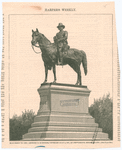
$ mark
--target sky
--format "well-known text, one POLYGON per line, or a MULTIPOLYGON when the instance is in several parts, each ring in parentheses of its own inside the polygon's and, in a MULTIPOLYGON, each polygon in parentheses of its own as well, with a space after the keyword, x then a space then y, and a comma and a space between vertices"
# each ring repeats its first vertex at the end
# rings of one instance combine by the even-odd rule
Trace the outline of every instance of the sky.
MULTIPOLYGON (((88 73, 86 77, 84 74, 83 68, 81 64, 82 84, 86 85, 91 92, 89 98, 89 106, 94 102, 94 98, 98 98, 103 96, 105 94, 110 93, 112 98, 112 15, 74 15, 56 15, 11 15, 10 18, 10 80, 10 118, 15 114, 20 115, 23 110, 31 109, 37 113, 39 107, 40 99, 39 95, 37 91, 41 84, 44 80, 44 64, 41 56, 39 53, 38 55, 34 53, 31 47, 32 33, 32 29, 36 31, 36 28, 43 34, 53 43, 53 38, 58 31, 57 26, 59 22, 63 23, 65 26, 65 30, 68 31, 68 42, 71 48, 76 48, 76 49, 85 51, 87 56, 88 68, 88 73)), ((56 66, 57 83, 64 83, 75 84, 77 79, 77 75, 68 65, 63 67, 56 66)), ((49 70, 48 77, 48 82, 53 82, 53 72, 49 70)), ((41 51, 37 48, 35 48, 36 51, 41 51)))

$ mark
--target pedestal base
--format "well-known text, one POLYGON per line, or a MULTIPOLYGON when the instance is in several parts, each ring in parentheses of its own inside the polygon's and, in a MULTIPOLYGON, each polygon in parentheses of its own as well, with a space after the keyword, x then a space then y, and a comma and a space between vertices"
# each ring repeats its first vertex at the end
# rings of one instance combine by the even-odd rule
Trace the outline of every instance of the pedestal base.
POLYGON ((78 86, 62 84, 46 83, 48 84, 42 84, 38 91, 41 99, 40 106, 38 113, 34 120, 34 123, 32 124, 32 128, 29 129, 27 134, 23 135, 23 140, 28 140, 33 141, 37 140, 56 141, 60 140, 63 141, 84 141, 105 140, 109 140, 108 138, 108 134, 104 133, 102 133, 102 129, 98 128, 98 124, 96 124, 94 118, 91 117, 88 112, 88 99, 90 92, 86 86, 78 86))

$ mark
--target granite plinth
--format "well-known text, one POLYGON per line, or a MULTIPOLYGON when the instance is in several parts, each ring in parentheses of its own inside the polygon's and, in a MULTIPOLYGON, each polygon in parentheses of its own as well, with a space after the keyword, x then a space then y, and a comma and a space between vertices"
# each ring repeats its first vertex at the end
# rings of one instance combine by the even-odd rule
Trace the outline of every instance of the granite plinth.
POLYGON ((38 90, 39 94, 41 99, 40 108, 38 112, 38 116, 41 112, 49 112, 58 113, 69 114, 74 113, 78 114, 84 113, 88 113, 88 99, 90 92, 86 86, 76 86, 72 85, 62 84, 46 83, 48 84, 42 84, 40 88, 38 90))
POLYGON ((35 140, 56 141, 60 140, 63 141, 76 141, 82 141, 105 140, 109 140, 108 138, 108 134, 104 133, 102 133, 102 129, 98 128, 98 124, 96 124, 94 118, 88 114, 88 103, 90 91, 87 87, 88 86, 78 86, 66 84, 48 83, 45 84, 42 84, 38 90, 38 92, 40 96, 40 107, 36 117, 34 119, 34 123, 30 126, 33 126, 29 129, 27 134, 23 135, 23 140, 31 140, 31 141, 35 140))

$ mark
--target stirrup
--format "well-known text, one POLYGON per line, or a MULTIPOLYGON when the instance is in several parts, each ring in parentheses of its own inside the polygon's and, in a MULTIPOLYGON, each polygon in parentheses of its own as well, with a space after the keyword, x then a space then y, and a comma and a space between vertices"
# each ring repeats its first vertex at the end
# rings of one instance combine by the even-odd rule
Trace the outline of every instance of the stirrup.
POLYGON ((62 62, 58 62, 58 65, 62 65, 62 62))

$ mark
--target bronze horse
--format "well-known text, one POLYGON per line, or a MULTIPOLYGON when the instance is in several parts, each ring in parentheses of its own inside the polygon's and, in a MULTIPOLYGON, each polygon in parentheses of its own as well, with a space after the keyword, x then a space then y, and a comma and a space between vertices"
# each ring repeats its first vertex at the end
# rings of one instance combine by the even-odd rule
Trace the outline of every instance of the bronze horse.
MULTIPOLYGON (((53 68, 54 78, 54 84, 56 81, 56 69, 55 65, 57 64, 57 48, 55 44, 50 42, 43 34, 39 33, 38 29, 35 30, 37 31, 33 31, 32 29, 32 40, 31 42, 32 46, 39 47, 41 50, 42 54, 42 58, 44 62, 45 70, 45 78, 44 83, 48 81, 47 80, 48 70, 52 70, 50 69, 53 68), (39 46, 35 45, 38 44, 39 46)), ((84 70, 86 76, 87 74, 87 60, 85 52, 83 50, 79 50, 73 48, 66 50, 64 48, 63 55, 63 65, 67 65, 68 64, 77 74, 77 80, 76 85, 82 85, 81 78, 81 72, 80 67, 81 63, 82 63, 84 70)))

